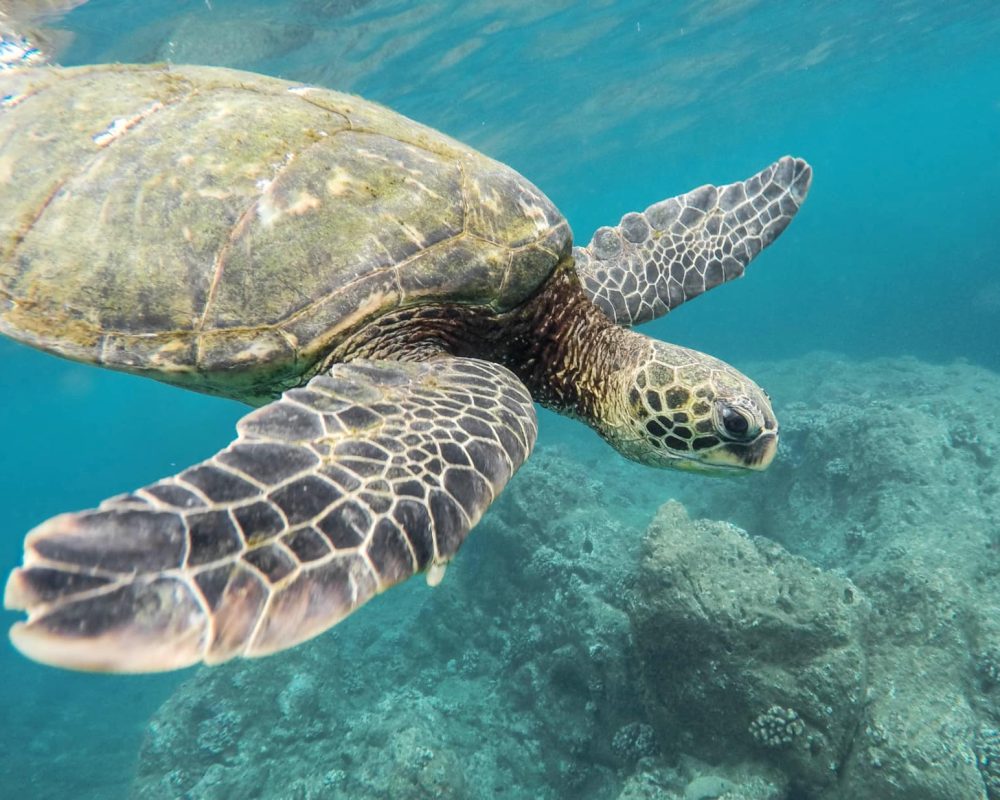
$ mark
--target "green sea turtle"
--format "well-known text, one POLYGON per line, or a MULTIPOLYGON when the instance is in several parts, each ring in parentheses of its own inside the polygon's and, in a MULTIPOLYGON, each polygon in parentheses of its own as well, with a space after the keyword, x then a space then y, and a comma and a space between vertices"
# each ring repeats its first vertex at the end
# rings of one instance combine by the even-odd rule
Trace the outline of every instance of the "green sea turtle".
POLYGON ((355 96, 219 68, 116 65, 12 71, 0 85, 0 333, 68 358, 122 370, 261 406, 240 420, 234 443, 202 463, 88 511, 57 516, 28 534, 23 565, 9 576, 4 603, 29 615, 10 630, 15 647, 41 662, 88 670, 148 671, 271 653, 323 632, 379 592, 420 571, 434 584, 468 533, 531 451, 536 435, 534 401, 587 423, 624 456, 649 465, 721 471, 766 468, 775 452, 779 429, 765 392, 733 368, 709 356, 643 336, 628 329, 742 273, 748 262, 786 227, 806 196, 812 172, 804 161, 786 156, 742 183, 696 189, 598 230, 588 247, 573 247, 568 223, 540 191, 513 170, 429 128, 355 96))

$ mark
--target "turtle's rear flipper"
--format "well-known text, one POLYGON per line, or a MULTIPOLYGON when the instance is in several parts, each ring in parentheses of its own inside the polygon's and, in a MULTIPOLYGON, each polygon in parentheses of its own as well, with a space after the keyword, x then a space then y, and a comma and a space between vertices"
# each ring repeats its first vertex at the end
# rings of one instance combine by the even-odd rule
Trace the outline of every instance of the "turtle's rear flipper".
POLYGON ((28 611, 28 620, 12 626, 11 641, 25 654, 44 663, 85 670, 128 672, 154 671, 276 652, 319 634, 384 589, 418 572, 447 562, 532 449, 536 433, 534 409, 528 392, 506 368, 472 359, 442 358, 425 363, 355 362, 340 365, 240 420, 238 440, 208 461, 133 493, 105 502, 99 509, 56 517, 38 527, 26 540, 24 566, 13 572, 6 587, 5 606, 28 611))
POLYGON ((747 180, 721 187, 706 185, 679 196, 656 203, 644 212, 626 214, 616 228, 600 227, 587 247, 573 248, 577 271, 591 300, 618 324, 630 326, 658 318, 684 302, 724 282, 741 276, 749 262, 785 229, 806 198, 812 178, 811 168, 804 160, 786 156, 747 180))

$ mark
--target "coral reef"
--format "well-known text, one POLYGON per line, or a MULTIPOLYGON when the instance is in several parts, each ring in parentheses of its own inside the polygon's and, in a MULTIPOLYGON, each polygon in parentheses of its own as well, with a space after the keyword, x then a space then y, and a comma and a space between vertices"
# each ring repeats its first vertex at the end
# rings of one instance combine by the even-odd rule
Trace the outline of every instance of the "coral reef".
POLYGON ((434 590, 411 580, 314 642, 271 658, 196 671, 149 725, 133 789, 134 798, 469 798, 585 798, 599 800, 1000 800, 1000 434, 979 400, 1000 394, 1000 377, 967 364, 938 366, 903 360, 857 364, 825 355, 756 368, 779 403, 784 448, 771 471, 739 480, 717 481, 633 468, 580 440, 570 450, 542 446, 497 502, 434 590))

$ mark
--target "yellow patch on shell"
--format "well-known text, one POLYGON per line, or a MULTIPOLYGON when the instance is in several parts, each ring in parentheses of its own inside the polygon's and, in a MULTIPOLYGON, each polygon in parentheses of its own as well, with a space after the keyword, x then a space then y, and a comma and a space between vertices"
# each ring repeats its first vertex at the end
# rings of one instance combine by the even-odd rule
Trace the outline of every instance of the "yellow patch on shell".
POLYGON ((341 167, 337 166, 332 171, 331 175, 327 180, 325 186, 327 193, 333 197, 358 197, 369 196, 373 194, 371 187, 365 182, 357 179, 341 167))
POLYGON ((288 206, 283 206, 270 190, 272 184, 268 184, 264 192, 259 199, 257 205, 257 215, 262 225, 266 227, 272 227, 288 210, 288 206))
POLYGON ((296 193, 294 200, 286 207, 285 212, 292 215, 302 215, 321 206, 321 200, 303 189, 296 193))

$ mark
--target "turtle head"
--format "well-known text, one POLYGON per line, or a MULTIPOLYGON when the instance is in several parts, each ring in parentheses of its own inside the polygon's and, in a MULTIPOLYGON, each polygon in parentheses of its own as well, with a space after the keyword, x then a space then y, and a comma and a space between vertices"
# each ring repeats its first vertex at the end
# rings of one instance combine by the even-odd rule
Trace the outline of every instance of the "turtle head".
POLYGON ((599 429, 603 436, 626 457, 647 465, 723 474, 746 470, 763 470, 771 463, 777 449, 778 425, 766 393, 751 380, 723 362, 704 354, 647 338, 645 347, 636 348, 633 363, 622 365, 615 397, 609 398, 615 407, 599 429))

